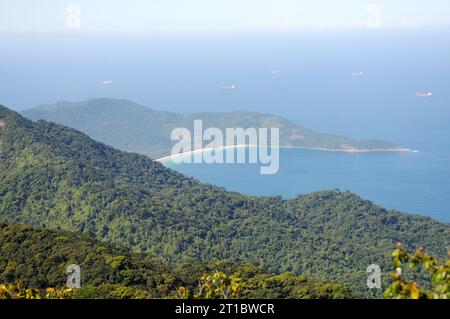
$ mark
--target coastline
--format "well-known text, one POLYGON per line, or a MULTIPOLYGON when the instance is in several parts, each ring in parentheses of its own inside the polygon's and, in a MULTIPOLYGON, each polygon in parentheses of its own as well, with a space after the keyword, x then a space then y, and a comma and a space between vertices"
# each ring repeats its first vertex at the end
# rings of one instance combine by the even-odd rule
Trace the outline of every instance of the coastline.
MULTIPOLYGON (((352 148, 346 149, 334 149, 314 147, 288 146, 279 146, 276 148, 283 149, 300 149, 313 150, 327 152, 333 152, 356 153, 365 153, 378 152, 401 153, 407 153, 418 152, 407 148, 380 149, 356 149, 352 148)), ((215 148, 203 148, 177 154, 166 156, 153 160, 160 163, 164 163, 172 161, 177 158, 189 156, 207 151, 214 150, 218 150, 218 151, 235 148, 236 149, 247 147, 258 147, 258 145, 238 144, 240 145, 228 145, 215 148)))
POLYGON ((233 149, 231 148, 237 149, 247 147, 257 147, 257 145, 238 144, 240 145, 231 145, 223 146, 215 148, 203 148, 181 153, 167 156, 157 159, 153 160, 161 163, 173 161, 173 159, 181 157, 183 157, 212 150, 219 150, 217 151, 228 149, 233 149))

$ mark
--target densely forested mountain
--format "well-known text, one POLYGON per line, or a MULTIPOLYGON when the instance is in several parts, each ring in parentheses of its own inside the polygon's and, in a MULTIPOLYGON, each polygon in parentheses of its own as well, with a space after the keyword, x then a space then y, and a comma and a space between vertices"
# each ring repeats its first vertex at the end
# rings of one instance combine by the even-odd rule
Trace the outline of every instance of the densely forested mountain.
POLYGON ((402 150, 398 146, 392 143, 377 140, 361 141, 355 141, 345 137, 318 133, 291 122, 281 117, 251 112, 205 113, 191 113, 181 114, 158 111, 125 100, 103 99, 93 99, 83 102, 61 102, 50 105, 44 105, 22 112, 25 116, 34 120, 41 119, 61 124, 82 131, 97 140, 122 150, 140 153, 155 158, 169 155, 174 142, 170 140, 170 134, 175 127, 185 127, 192 130, 194 120, 201 119, 205 128, 216 127, 225 131, 225 128, 280 127, 280 146, 297 147, 320 148, 338 150, 352 149, 363 150, 402 150))
POLYGON ((219 259, 228 259, 260 265, 275 273, 290 271, 307 275, 316 275, 348 285, 358 293, 366 293, 366 267, 374 262, 384 267, 390 260, 390 252, 395 242, 401 242, 409 249, 424 245, 434 256, 446 257, 446 243, 449 239, 450 226, 425 217, 404 214, 383 209, 348 192, 326 191, 300 196, 291 200, 284 200, 278 197, 254 197, 226 191, 217 187, 202 184, 164 167, 144 156, 122 152, 95 141, 83 134, 60 125, 41 121, 35 123, 4 107, 0 107, 0 218, 10 223, 24 223, 45 228, 66 230, 88 234, 102 240, 160 257, 172 264, 219 259))
POLYGON ((92 239, 87 236, 73 233, 37 229, 24 225, 9 225, 0 223, 0 283, 20 282, 23 286, 40 289, 51 287, 63 287, 67 278, 66 269, 69 264, 76 264, 80 266, 83 289, 76 291, 76 297, 95 298, 171 298, 178 297, 177 289, 182 286, 194 291, 198 284, 198 280, 201 276, 217 271, 233 274, 238 272, 247 285, 241 294, 243 298, 347 298, 351 296, 348 288, 338 284, 290 274, 272 275, 264 273, 263 269, 248 264, 240 265, 224 261, 214 261, 207 263, 186 264, 170 267, 161 261, 144 254, 133 254, 124 249, 118 248, 92 239))

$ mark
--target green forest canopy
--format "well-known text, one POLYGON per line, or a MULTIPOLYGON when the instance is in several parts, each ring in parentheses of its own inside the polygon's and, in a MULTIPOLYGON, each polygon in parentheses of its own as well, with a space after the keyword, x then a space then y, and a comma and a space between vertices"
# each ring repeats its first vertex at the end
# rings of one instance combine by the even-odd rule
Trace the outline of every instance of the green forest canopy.
POLYGON ((144 254, 133 254, 122 248, 118 248, 92 239, 85 235, 61 231, 40 230, 24 225, 8 225, 0 222, 0 283, 20 283, 23 287, 42 289, 49 287, 63 288, 67 278, 66 267, 70 264, 77 264, 81 267, 82 288, 75 291, 75 298, 179 298, 178 287, 184 287, 194 292, 198 284, 198 280, 202 275, 218 271, 240 274, 247 285, 238 297, 247 298, 346 298, 352 297, 348 288, 338 284, 286 273, 279 275, 268 275, 262 268, 246 264, 239 265, 225 261, 212 261, 208 263, 196 263, 182 264, 171 267, 162 261, 144 254))

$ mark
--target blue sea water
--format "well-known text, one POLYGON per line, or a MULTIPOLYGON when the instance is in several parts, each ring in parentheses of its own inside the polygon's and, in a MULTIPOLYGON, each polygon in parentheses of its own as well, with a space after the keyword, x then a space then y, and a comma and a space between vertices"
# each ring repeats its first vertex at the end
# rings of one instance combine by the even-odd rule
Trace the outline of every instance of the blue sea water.
POLYGON ((260 165, 254 164, 176 164, 169 162, 164 164, 168 167, 173 168, 187 175, 196 177, 203 182, 219 185, 229 189, 248 194, 259 195, 281 195, 285 198, 292 198, 300 194, 316 191, 338 188, 342 190, 349 190, 386 208, 395 209, 407 212, 430 216, 443 221, 450 221, 450 158, 437 158, 429 153, 352 153, 328 152, 300 149, 280 149, 280 166, 277 175, 260 175, 260 165))
POLYGON ((179 165, 176 169, 201 180, 246 193, 292 197, 300 193, 336 187, 354 192, 383 206, 434 217, 440 220, 450 221, 450 29, 392 29, 348 31, 319 31, 219 34, 124 34, 120 35, 71 33, 51 34, 0 34, 0 103, 19 110, 60 100, 82 100, 97 97, 125 98, 158 109, 180 112, 249 110, 280 115, 317 131, 344 135, 357 139, 375 138, 388 140, 420 152, 409 154, 391 154, 387 153, 351 154, 296 150, 281 150, 280 173, 272 176, 258 174, 260 166, 242 165, 179 165), (416 92, 433 92, 432 98, 416 97, 416 92), (236 90, 221 90, 222 85, 236 85, 236 90), (352 76, 352 71, 362 71, 362 76, 352 76), (272 69, 280 69, 280 74, 271 74, 272 69), (102 84, 106 80, 112 80, 112 85, 102 84))

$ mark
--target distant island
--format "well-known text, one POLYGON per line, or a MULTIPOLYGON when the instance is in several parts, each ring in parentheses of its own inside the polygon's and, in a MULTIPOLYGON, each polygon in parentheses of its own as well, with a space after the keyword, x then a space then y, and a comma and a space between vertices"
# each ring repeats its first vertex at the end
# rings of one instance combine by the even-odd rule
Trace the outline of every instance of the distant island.
POLYGON ((45 120, 58 123, 81 131, 95 139, 122 150, 143 154, 155 159, 160 159, 170 155, 173 143, 170 139, 170 134, 174 128, 181 127, 192 128, 194 120, 202 119, 205 127, 216 127, 223 130, 228 127, 239 127, 246 128, 255 127, 280 128, 280 147, 287 148, 302 148, 337 152, 411 152, 409 148, 402 147, 394 143, 375 139, 359 141, 343 136, 319 133, 292 122, 284 118, 274 115, 245 111, 213 113, 175 113, 155 110, 127 100, 100 98, 79 102, 73 102, 63 101, 47 105, 41 105, 22 112, 23 115, 33 120, 45 120))

